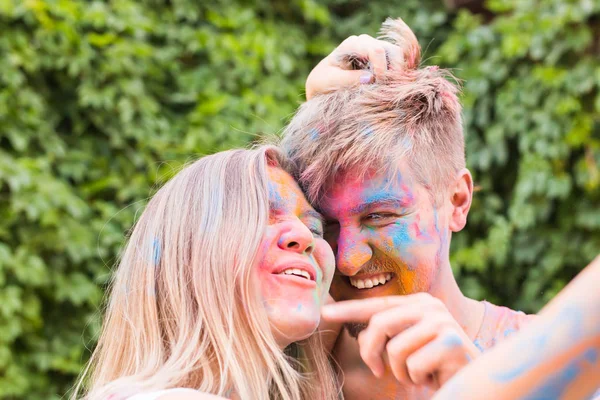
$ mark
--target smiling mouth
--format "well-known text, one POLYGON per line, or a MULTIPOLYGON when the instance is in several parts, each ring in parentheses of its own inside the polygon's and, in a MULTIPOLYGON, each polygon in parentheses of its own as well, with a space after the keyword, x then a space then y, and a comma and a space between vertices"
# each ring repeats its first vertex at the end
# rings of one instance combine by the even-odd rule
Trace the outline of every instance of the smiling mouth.
POLYGON ((361 279, 357 278, 349 277, 348 278, 350 285, 358 289, 370 289, 379 286, 383 286, 393 278, 394 273, 385 272, 387 273, 382 273, 375 275, 369 276, 371 277, 361 279))
POLYGON ((294 268, 284 269, 283 271, 278 273, 277 275, 290 275, 300 277, 308 280, 312 280, 310 274, 306 271, 300 269, 294 268))

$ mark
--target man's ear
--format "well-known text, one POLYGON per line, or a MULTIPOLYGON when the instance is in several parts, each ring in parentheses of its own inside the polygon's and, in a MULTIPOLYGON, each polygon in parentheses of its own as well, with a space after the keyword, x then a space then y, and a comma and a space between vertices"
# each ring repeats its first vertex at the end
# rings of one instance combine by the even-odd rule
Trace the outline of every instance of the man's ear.
POLYGON ((461 231, 465 226, 472 201, 473 191, 473 180, 470 171, 465 168, 458 172, 454 186, 450 191, 451 198, 452 212, 450 216, 449 227, 451 231, 456 232, 461 231))

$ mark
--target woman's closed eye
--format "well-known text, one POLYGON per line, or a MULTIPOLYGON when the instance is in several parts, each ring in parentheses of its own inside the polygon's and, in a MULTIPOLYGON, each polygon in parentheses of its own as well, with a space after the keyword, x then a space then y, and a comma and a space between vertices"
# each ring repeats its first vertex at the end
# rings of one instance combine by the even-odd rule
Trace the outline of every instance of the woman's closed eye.
POLYGON ((305 223, 306 225, 314 236, 322 238, 324 234, 324 230, 323 225, 320 221, 306 221, 305 223))

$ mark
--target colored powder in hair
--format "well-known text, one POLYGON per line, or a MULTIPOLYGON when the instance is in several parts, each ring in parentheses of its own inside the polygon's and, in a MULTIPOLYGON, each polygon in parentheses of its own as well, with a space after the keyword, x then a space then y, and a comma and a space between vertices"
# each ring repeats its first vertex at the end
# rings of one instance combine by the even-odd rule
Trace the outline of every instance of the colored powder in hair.
POLYGON ((372 137, 374 135, 374 131, 372 127, 369 125, 367 125, 362 131, 363 135, 368 138, 372 137))
POLYGON ((156 266, 160 263, 161 257, 161 251, 160 242, 157 237, 153 240, 153 244, 152 257, 154 265, 156 266))
POLYGON ((309 132, 309 133, 311 140, 315 141, 318 140, 318 139, 320 135, 319 129, 316 128, 312 128, 309 132))

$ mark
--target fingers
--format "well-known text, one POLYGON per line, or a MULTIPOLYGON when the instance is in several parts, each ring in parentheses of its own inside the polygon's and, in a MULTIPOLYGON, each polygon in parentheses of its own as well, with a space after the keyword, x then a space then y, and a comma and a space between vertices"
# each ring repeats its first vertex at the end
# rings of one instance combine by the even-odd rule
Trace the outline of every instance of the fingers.
POLYGON ((406 362, 408 357, 413 353, 434 339, 438 333, 436 324, 426 322, 412 326, 389 341, 386 346, 386 351, 388 355, 389 362, 392 373, 399 382, 406 384, 414 384, 410 376, 406 362))
POLYGON ((438 389, 457 372, 463 367, 470 362, 470 357, 464 350, 464 339, 455 332, 450 331, 439 336, 409 356, 406 360, 407 369, 411 380, 414 384, 427 386, 434 390, 438 389))
POLYGON ((385 76, 386 70, 403 68, 403 57, 401 49, 397 46, 385 41, 376 39, 368 35, 351 36, 345 40, 330 54, 315 67, 308 76, 305 86, 307 101, 316 95, 331 92, 342 88, 360 84, 372 83, 385 76))
POLYGON ((385 371, 385 367, 383 357, 389 339, 394 337, 423 318, 423 310, 418 309, 411 307, 404 307, 400 306, 378 313, 372 317, 367 328, 359 334, 358 340, 361 357, 365 363, 372 371, 376 377, 381 377, 385 371))
POLYGON ((334 71, 326 70, 326 71, 315 68, 311 73, 307 79, 306 88, 306 97, 308 101, 317 94, 328 93, 339 89, 343 87, 351 86, 357 83, 371 83, 373 80, 373 76, 369 71, 359 70, 349 70, 335 69, 334 71))
POLYGON ((479 352, 441 301, 426 293, 420 293, 411 295, 383 297, 340 302, 324 307, 323 318, 332 321, 368 323, 367 328, 358 335, 360 356, 376 377, 383 377, 387 363, 393 375, 398 381, 408 385, 427 385, 436 389, 452 376, 479 352))
POLYGON ((329 305, 324 306, 322 310, 322 317, 327 320, 331 321, 364 323, 368 322, 373 315, 391 308, 403 305, 412 305, 424 302, 429 302, 442 305, 440 301, 425 293, 418 293, 414 294, 399 296, 388 296, 365 299, 344 301, 329 305))
POLYGON ((381 47, 375 47, 368 50, 368 57, 371 64, 371 67, 375 77, 382 77, 387 69, 387 60, 385 48, 381 47))
POLYGON ((388 60, 388 55, 396 56, 401 53, 396 46, 388 42, 376 39, 368 35, 364 34, 359 36, 352 36, 343 41, 332 54, 331 62, 335 65, 344 69, 348 69, 352 67, 347 61, 358 58, 364 64, 369 63, 372 71, 376 78, 383 75, 391 61, 397 60, 388 60))

